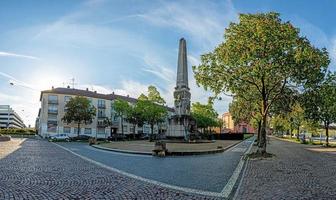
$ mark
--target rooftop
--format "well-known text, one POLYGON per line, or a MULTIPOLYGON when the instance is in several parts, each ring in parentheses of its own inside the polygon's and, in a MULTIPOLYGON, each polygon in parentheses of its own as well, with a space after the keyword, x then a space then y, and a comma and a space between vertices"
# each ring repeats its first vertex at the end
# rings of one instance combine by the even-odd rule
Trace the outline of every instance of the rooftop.
MULTIPOLYGON (((51 90, 47 90, 41 91, 41 93, 40 100, 41 100, 43 93, 63 94, 73 95, 89 97, 101 99, 110 100, 121 99, 131 103, 136 103, 138 99, 127 96, 120 95, 112 93, 113 94, 106 94, 98 93, 95 91, 91 91, 87 89, 85 90, 70 88, 63 88, 57 87, 59 88, 52 88, 51 90)), ((174 112, 174 109, 169 107, 165 106, 169 111, 174 112)))

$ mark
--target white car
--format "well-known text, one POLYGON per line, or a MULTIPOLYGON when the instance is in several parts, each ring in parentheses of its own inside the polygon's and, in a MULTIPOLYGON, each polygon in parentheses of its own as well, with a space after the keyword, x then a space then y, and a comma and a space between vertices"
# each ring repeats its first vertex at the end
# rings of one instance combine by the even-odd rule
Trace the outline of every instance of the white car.
POLYGON ((69 137, 65 134, 58 134, 54 136, 51 136, 51 139, 54 140, 64 140, 69 141, 69 137))

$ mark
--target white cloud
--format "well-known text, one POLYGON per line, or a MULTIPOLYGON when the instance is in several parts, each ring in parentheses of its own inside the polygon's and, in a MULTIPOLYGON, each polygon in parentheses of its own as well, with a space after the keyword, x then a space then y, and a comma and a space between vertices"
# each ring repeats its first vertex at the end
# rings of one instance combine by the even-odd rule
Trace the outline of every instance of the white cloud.
POLYGON ((19 54, 7 52, 4 52, 0 51, 0 58, 1 56, 6 57, 12 57, 23 58, 35 60, 40 60, 40 58, 34 56, 19 54))
POLYGON ((225 26, 229 25, 229 22, 237 20, 237 12, 234 7, 231 1, 224 1, 221 5, 221 13, 215 11, 220 7, 216 4, 209 2, 203 4, 198 1, 197 2, 193 1, 181 1, 177 3, 173 2, 163 3, 155 10, 139 15, 143 19, 155 25, 159 26, 163 26, 176 28, 190 34, 191 36, 205 46, 213 46, 217 44, 222 38, 225 26))

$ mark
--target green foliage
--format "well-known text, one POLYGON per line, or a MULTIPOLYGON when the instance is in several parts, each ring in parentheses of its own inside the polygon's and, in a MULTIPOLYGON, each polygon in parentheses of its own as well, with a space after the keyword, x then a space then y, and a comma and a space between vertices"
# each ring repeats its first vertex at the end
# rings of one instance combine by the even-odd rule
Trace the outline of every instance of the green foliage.
POLYGON ((6 135, 34 135, 36 134, 36 130, 32 128, 22 128, 24 129, 16 128, 11 128, 7 129, 0 129, 0 136, 1 134, 6 135))
POLYGON ((77 123, 78 127, 78 134, 79 136, 79 132, 80 124, 83 124, 81 123, 87 124, 92 123, 92 119, 96 116, 96 109, 90 102, 87 98, 79 96, 70 99, 65 106, 67 110, 64 115, 62 119, 65 122, 69 124, 70 123, 77 123))
POLYGON ((157 124, 164 122, 165 119, 168 113, 167 108, 162 105, 166 102, 164 100, 160 95, 160 94, 154 86, 149 86, 148 89, 148 97, 143 94, 142 94, 138 97, 138 101, 135 107, 134 113, 135 112, 140 123, 144 123, 145 122, 151 125, 151 134, 153 134, 154 125, 157 124))
POLYGON ((160 95, 159 90, 158 92, 155 86, 149 86, 148 89, 148 100, 155 103, 162 105, 164 105, 166 102, 165 101, 160 95))
POLYGON ((321 79, 329 63, 329 59, 326 49, 319 50, 311 45, 308 39, 299 35, 299 30, 293 27, 291 23, 287 22, 282 22, 278 13, 272 13, 248 14, 240 14, 238 23, 231 23, 224 33, 225 40, 214 51, 201 56, 201 65, 193 67, 197 83, 207 89, 209 89, 217 95, 223 92, 230 92, 235 96, 257 105, 258 111, 262 117, 261 138, 258 148, 259 153, 266 153, 266 136, 267 120, 274 103, 278 101, 286 88, 296 89, 299 88, 309 88, 321 79), (255 91, 252 96, 250 91, 255 91))
MULTIPOLYGON (((323 123, 326 131, 326 137, 330 134, 328 134, 330 124, 335 123, 336 121, 336 73, 328 72, 326 75, 324 80, 320 82, 317 86, 307 91, 304 95, 305 98, 304 105, 306 111, 305 113, 307 118, 312 120, 318 123, 323 123)), ((327 138, 327 146, 328 144, 328 136, 327 138)))
POLYGON ((218 114, 213 107, 213 103, 212 102, 208 102, 208 104, 201 104, 200 102, 196 102, 192 104, 191 113, 191 114, 194 118, 196 121, 198 129, 199 128, 218 127, 219 125, 218 118, 218 114))
POLYGON ((124 134, 124 128, 123 123, 124 125, 124 119, 131 108, 131 107, 128 103, 127 101, 120 99, 116 99, 113 104, 113 108, 116 113, 116 115, 120 117, 121 119, 121 124, 122 134, 124 134))

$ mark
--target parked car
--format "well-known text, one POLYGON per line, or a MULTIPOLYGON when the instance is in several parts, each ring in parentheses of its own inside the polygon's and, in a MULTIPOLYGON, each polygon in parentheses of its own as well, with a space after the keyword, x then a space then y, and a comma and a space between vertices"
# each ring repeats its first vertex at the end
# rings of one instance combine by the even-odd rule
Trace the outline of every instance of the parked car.
POLYGON ((78 135, 80 136, 72 137, 69 139, 72 141, 85 141, 89 140, 90 136, 84 135, 78 135))
POLYGON ((51 136, 50 138, 51 140, 56 141, 68 141, 71 139, 65 134, 58 134, 54 136, 51 136))

